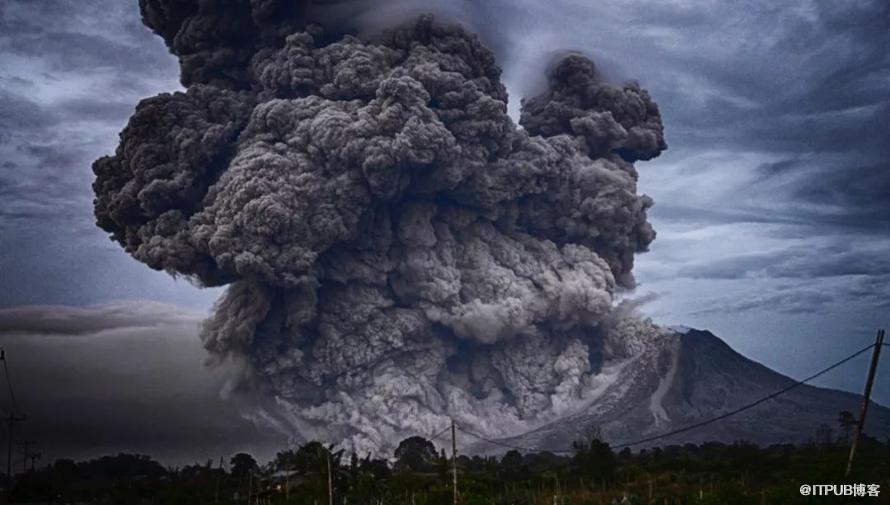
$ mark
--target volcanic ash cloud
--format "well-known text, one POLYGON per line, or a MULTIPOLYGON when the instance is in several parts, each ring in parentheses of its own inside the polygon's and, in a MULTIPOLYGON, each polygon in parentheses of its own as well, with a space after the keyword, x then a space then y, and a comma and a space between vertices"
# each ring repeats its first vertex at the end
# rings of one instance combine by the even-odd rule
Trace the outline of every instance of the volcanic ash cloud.
POLYGON ((614 297, 620 289, 633 287, 633 258, 655 238, 645 214, 652 200, 637 193, 634 161, 655 158, 665 147, 659 109, 635 83, 617 87, 602 82, 592 62, 578 54, 562 58, 549 72, 549 91, 524 101, 519 128, 506 113, 507 96, 493 54, 460 27, 438 25, 428 16, 365 41, 349 36, 334 40, 296 18, 263 15, 275 1, 243 3, 244 12, 221 23, 219 14, 170 7, 184 2, 143 2, 145 20, 180 57, 186 90, 142 100, 123 132, 115 154, 94 162, 97 224, 139 261, 208 286, 229 285, 203 329, 204 346, 214 355, 244 363, 243 389, 274 398, 277 423, 299 438, 345 439, 347 448, 365 452, 388 448, 408 433, 430 433, 445 426, 449 417, 493 436, 512 434, 581 408, 605 354, 619 354, 629 335, 653 330, 649 324, 617 315, 614 297))

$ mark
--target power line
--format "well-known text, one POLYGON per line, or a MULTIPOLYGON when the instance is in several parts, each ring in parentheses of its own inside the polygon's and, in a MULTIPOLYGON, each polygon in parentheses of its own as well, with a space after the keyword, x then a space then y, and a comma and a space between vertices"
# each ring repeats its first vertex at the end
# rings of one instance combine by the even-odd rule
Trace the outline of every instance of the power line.
POLYGON ((450 429, 450 425, 444 428, 444 429, 433 435, 429 438, 442 440, 449 441, 448 439, 444 439, 440 437, 450 429))
POLYGON ((574 452, 574 449, 536 449, 517 446, 486 438, 478 434, 468 430, 460 425, 456 425, 456 428, 463 433, 470 435, 480 440, 506 448, 529 452, 540 452, 565 453, 574 452))
MULTIPOLYGON (((733 410, 706 420, 668 432, 653 436, 647 437, 630 442, 613 445, 612 449, 620 449, 654 441, 672 436, 702 427, 735 415, 764 403, 827 373, 872 349, 877 344, 873 343, 818 372, 802 380, 796 382, 771 394, 733 410)), ((538 452, 567 453, 574 452, 574 449, 538 449, 518 446, 486 438, 458 425, 459 430, 480 440, 503 447, 528 452, 538 452)))

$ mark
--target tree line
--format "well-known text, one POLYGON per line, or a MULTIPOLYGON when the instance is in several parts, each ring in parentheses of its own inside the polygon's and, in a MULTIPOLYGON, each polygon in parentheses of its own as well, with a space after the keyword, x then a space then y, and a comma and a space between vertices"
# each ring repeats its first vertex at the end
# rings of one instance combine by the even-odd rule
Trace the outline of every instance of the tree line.
MULTIPOLYGON (((801 483, 840 483, 848 451, 844 437, 825 437, 825 426, 815 431, 810 444, 761 447, 747 442, 674 445, 635 451, 626 449, 616 452, 597 436, 589 436, 575 443, 571 454, 507 452, 497 456, 458 456, 456 463, 459 473, 459 504, 466 505, 675 504, 679 503, 716 504, 809 503, 798 493, 801 483)), ((80 462, 64 459, 16 476, 11 496, 13 503, 68 503, 164 505, 362 505, 443 505, 452 503, 452 461, 449 455, 421 436, 404 439, 390 457, 349 454, 317 441, 278 452, 272 461, 261 465, 250 454, 237 453, 226 460, 167 468, 146 455, 121 454, 80 462)), ((852 482, 878 483, 890 494, 890 442, 864 437, 852 482)))

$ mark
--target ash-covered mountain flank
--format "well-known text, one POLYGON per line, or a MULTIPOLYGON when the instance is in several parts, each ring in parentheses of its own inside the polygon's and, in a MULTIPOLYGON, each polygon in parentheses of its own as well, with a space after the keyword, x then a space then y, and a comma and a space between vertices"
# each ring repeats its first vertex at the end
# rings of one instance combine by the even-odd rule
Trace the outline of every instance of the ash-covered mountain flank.
MULTIPOLYGON (((569 449, 573 441, 584 438, 591 429, 599 429, 604 439, 616 445, 658 435, 689 426, 739 408, 792 385, 795 381, 739 354, 710 332, 685 328, 675 328, 639 344, 631 356, 613 358, 603 363, 603 376, 610 376, 588 408, 516 437, 501 439, 501 443, 535 449, 569 449)), ((843 409, 858 414, 862 399, 860 395, 806 385, 802 385, 741 413, 696 429, 633 447, 635 449, 689 443, 746 441, 762 445, 809 442, 816 439, 816 430, 826 424, 839 437, 838 415, 843 409)), ((870 407, 865 433, 882 440, 890 436, 890 408, 873 403, 870 407)), ((505 452, 505 448, 477 442, 470 447, 470 452, 495 454, 505 452)))

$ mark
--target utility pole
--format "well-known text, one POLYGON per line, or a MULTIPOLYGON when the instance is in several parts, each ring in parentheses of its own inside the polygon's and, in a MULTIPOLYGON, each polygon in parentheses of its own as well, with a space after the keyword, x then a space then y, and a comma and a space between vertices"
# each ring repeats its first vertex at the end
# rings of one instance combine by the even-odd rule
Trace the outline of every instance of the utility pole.
POLYGON ((331 462, 331 452, 329 448, 327 451, 327 473, 328 495, 328 505, 333 505, 332 477, 331 462))
POLYGON ((855 430, 847 464, 845 474, 845 478, 849 478, 851 473, 855 455, 861 434, 863 430, 870 400, 870 396, 879 360, 881 349, 883 346, 885 332, 882 328, 877 333, 867 378, 860 415, 855 430))
POLYGON ((457 461, 456 430, 454 421, 452 417, 451 421, 452 451, 453 496, 453 505, 458 505, 458 480, 457 461))
POLYGON ((219 499, 219 495, 220 483, 223 471, 223 458, 224 457, 220 456, 217 476, 215 488, 214 503, 216 505, 218 505, 219 499))
POLYGON ((22 447, 23 463, 23 473, 27 472, 27 462, 31 455, 31 452, 29 452, 29 448, 33 448, 36 442, 27 440, 19 442, 18 441, 18 445, 22 447))
POLYGON ((290 474, 289 465, 285 464, 285 492, 286 498, 285 503, 289 505, 290 501, 290 474))

